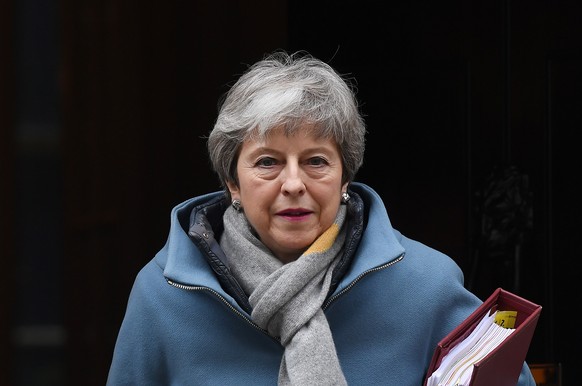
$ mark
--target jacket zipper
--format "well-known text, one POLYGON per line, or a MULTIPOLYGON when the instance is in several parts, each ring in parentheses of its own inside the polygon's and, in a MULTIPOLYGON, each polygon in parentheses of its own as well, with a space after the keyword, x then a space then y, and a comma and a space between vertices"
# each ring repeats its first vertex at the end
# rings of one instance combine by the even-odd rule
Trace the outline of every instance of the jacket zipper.
POLYGON ((323 304, 322 308, 324 311, 328 308, 330 304, 349 291, 359 282, 362 278, 370 273, 382 270, 391 266, 401 261, 404 257, 404 253, 395 259, 385 264, 371 269, 363 272, 359 275, 345 288, 341 291, 331 297, 323 304))
POLYGON ((177 283, 169 279, 165 279, 169 284, 177 288, 190 291, 206 291, 217 297, 217 298, 233 312, 240 317, 249 324, 256 329, 262 332, 272 338, 280 342, 279 339, 270 335, 268 331, 262 328, 245 315, 238 310, 227 301, 221 294, 214 290, 208 287, 200 286, 193 286, 177 283))
MULTIPOLYGON (((208 287, 198 286, 193 286, 177 283, 169 279, 166 279, 169 284, 177 288, 190 291, 207 291, 215 296, 233 312, 253 327, 279 342, 280 342, 280 339, 269 334, 269 332, 259 326, 233 306, 218 292, 208 287)), ((383 265, 363 272, 354 279, 348 286, 325 302, 321 309, 325 310, 334 301, 345 294, 355 286, 362 278, 370 273, 378 271, 389 267, 397 263, 403 259, 404 255, 403 253, 399 257, 383 265)))

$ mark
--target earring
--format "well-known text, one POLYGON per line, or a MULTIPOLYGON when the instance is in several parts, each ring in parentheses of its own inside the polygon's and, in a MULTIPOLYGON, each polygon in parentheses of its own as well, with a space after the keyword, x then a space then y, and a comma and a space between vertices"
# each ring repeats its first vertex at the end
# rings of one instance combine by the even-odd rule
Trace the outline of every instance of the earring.
POLYGON ((231 205, 232 203, 232 207, 237 211, 240 211, 242 206, 241 205, 241 201, 238 199, 233 199, 231 205))
POLYGON ((343 204, 347 204, 351 197, 350 196, 347 192, 343 192, 341 195, 341 201, 343 204))

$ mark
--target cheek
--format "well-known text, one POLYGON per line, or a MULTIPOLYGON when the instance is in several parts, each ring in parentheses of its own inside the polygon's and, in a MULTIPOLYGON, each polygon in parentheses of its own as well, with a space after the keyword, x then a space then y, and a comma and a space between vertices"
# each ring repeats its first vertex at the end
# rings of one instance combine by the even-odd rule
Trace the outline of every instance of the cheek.
POLYGON ((322 213, 322 221, 327 222, 333 222, 337 213, 340 203, 340 199, 339 194, 335 191, 329 191, 324 194, 320 194, 316 199, 320 206, 322 213))
POLYGON ((241 198, 249 205, 255 207, 259 207, 267 205, 272 199, 273 193, 272 194, 273 189, 269 189, 265 186, 261 184, 257 183, 253 183, 252 181, 248 181, 244 184, 245 185, 241 184, 241 198))
POLYGON ((241 198, 242 204, 245 209, 245 213, 249 221, 256 223, 255 226, 268 220, 268 217, 270 213, 270 208, 276 196, 277 195, 272 193, 272 189, 265 189, 265 187, 258 184, 252 185, 246 184, 243 189, 241 184, 241 198))
POLYGON ((339 200, 335 199, 329 199, 326 206, 325 213, 326 219, 330 224, 334 221, 338 211, 340 204, 339 200))

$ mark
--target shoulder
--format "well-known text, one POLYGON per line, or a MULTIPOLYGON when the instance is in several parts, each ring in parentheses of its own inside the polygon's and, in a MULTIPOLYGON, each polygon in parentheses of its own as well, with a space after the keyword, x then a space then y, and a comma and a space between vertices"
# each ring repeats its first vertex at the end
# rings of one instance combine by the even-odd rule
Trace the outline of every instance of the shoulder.
POLYGON ((355 270, 360 273, 373 266, 380 266, 403 257, 396 265, 385 274, 391 275, 394 271, 394 280, 416 281, 425 285, 442 285, 442 282, 450 282, 463 283, 464 279, 462 271, 453 259, 444 253, 417 240, 407 237, 393 227, 384 203, 379 194, 370 187, 362 183, 354 182, 350 185, 350 193, 354 193, 361 199, 365 220, 364 228, 358 248, 358 253, 354 262, 355 270))
POLYGON ((399 240, 405 251, 405 259, 414 267, 423 267, 423 270, 427 270, 435 273, 440 273, 444 275, 453 275, 458 278, 462 279, 463 275, 462 270, 453 258, 446 254, 417 240, 406 237, 399 232, 395 231, 399 240))
POLYGON ((457 296, 464 296, 470 294, 464 287, 464 274, 458 264, 449 256, 435 249, 416 240, 403 236, 399 231, 394 231, 399 242, 404 249, 404 258, 394 266, 394 270, 390 274, 393 280, 400 283, 401 288, 417 297, 426 298, 428 302, 433 302, 437 299, 441 305, 456 301, 457 296))
POLYGON ((163 269, 157 260, 163 252, 159 252, 156 257, 152 259, 141 268, 137 274, 133 283, 130 294, 128 304, 129 309, 134 311, 141 310, 140 313, 152 308, 156 308, 161 294, 165 293, 171 288, 163 274, 163 269), (155 292, 156 296, 152 296, 155 292))

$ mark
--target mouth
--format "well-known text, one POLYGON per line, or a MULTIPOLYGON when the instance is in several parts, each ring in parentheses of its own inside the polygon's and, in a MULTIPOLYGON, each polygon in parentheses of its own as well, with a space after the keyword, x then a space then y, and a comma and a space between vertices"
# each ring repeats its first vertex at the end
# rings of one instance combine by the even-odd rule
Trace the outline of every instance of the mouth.
POLYGON ((305 209, 300 209, 290 208, 292 209, 288 209, 278 212, 277 215, 283 217, 293 219, 299 219, 304 218, 312 213, 313 212, 305 209))

